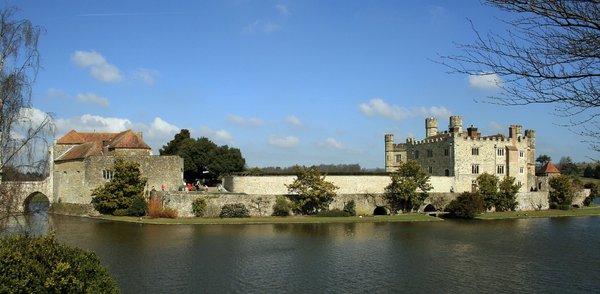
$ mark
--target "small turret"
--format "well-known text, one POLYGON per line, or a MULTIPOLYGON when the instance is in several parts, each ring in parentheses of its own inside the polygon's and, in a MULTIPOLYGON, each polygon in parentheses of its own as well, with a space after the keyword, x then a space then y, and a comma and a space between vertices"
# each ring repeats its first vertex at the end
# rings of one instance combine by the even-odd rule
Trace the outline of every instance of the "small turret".
POLYGON ((452 133, 461 133, 462 131, 462 117, 460 116, 450 116, 449 123, 449 132, 452 133))
POLYGON ((436 118, 431 117, 425 119, 426 134, 426 138, 429 137, 434 136, 438 134, 438 123, 436 118))

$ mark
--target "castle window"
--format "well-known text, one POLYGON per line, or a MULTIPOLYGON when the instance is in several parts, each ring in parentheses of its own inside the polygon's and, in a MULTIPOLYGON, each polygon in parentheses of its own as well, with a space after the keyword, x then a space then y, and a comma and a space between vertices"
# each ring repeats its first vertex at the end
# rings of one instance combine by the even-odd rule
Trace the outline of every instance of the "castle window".
POLYGON ((415 158, 419 158, 419 152, 417 149, 415 152, 415 158))
POLYGON ((104 170, 102 171, 103 173, 103 177, 105 180, 109 180, 109 181, 113 179, 113 171, 109 170, 104 170))
POLYGON ((428 168, 428 171, 431 175, 433 173, 433 169, 430 165, 428 168))
POLYGON ((479 148, 472 148, 472 155, 479 155, 479 148))
POLYGON ((444 154, 445 156, 449 156, 449 149, 447 148, 445 149, 444 150, 444 154))
POLYGON ((519 172, 520 174, 524 174, 524 167, 520 167, 519 170, 519 172))
POLYGON ((472 174, 479 174, 479 164, 473 164, 472 167, 472 174))
POLYGON ((430 149, 428 149, 427 152, 427 157, 433 157, 433 151, 430 149))
POLYGON ((498 165, 497 168, 497 174, 504 174, 505 170, 505 166, 503 165, 498 165))
POLYGON ((519 153, 519 157, 524 158, 525 156, 525 152, 522 150, 520 150, 519 153))
POLYGON ((497 151, 497 155, 500 156, 504 156, 504 148, 498 148, 497 151))
POLYGON ((395 161, 396 163, 400 163, 402 158, 401 159, 401 155, 399 154, 395 156, 395 161))

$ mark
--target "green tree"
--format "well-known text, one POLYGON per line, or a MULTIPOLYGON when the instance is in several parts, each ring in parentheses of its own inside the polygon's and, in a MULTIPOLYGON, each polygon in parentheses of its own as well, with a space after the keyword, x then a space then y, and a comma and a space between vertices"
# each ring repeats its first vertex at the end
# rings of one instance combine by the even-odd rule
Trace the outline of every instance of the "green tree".
POLYGON ((538 166, 542 166, 551 161, 551 157, 547 155, 543 154, 544 155, 539 155, 536 159, 536 164, 537 162, 538 166))
POLYGON ((583 175, 584 177, 589 178, 594 178, 594 170, 591 166, 590 164, 587 164, 584 170, 583 175))
POLYGON ((328 210, 329 205, 332 201, 336 194, 337 187, 332 183, 325 180, 325 176, 321 176, 320 172, 316 169, 299 167, 297 165, 296 170, 297 176, 293 183, 286 186, 290 194, 296 194, 294 201, 296 205, 296 209, 303 214, 312 215, 317 213, 322 210, 328 210))
POLYGON ((207 201, 203 198, 201 197, 197 197, 192 203, 192 210, 193 214, 197 217, 202 217, 204 214, 206 210, 207 205, 207 201))
POLYGON ((417 161, 410 160, 401 164, 395 172, 390 173, 391 183, 386 187, 384 196, 392 208, 393 212, 395 213, 400 210, 407 212, 420 208, 419 207, 427 197, 427 192, 433 188, 429 182, 429 174, 417 161))
POLYGON ((236 172, 244 171, 246 162, 239 149, 230 147, 226 145, 222 146, 218 146, 207 138, 204 137, 196 139, 190 138, 189 131, 184 129, 178 134, 174 136, 176 137, 161 149, 161 155, 177 155, 183 158, 184 162, 184 178, 190 181, 201 178, 207 178, 211 180, 215 180, 220 176, 236 172))
POLYGON ((515 183, 515 178, 508 176, 502 179, 499 183, 498 193, 497 198, 495 205, 496 211, 510 211, 515 210, 518 203, 516 199, 516 196, 520 189, 520 185, 515 183))
POLYGON ((120 158, 116 158, 114 165, 114 172, 113 179, 102 186, 95 188, 92 192, 92 203, 98 212, 105 214, 112 214, 117 210, 128 210, 136 197, 144 198, 144 190, 147 180, 141 176, 138 163, 129 161, 125 161, 120 158))
POLYGON ((561 157, 558 164, 558 168, 561 172, 561 174, 568 175, 577 175, 579 171, 579 169, 569 156, 565 156, 567 157, 561 157))
POLYGON ((20 235, 11 235, 0 238, 0 293, 119 293, 116 282, 110 277, 108 271, 102 265, 96 254, 92 252, 88 252, 78 248, 74 248, 58 243, 52 235, 37 237, 31 237, 20 235))
POLYGON ((174 139, 169 142, 159 150, 159 154, 162 155, 178 155, 178 152, 181 145, 183 141, 184 141, 191 138, 189 130, 185 129, 182 129, 179 133, 174 136, 174 139))
POLYGON ((559 175, 554 177, 550 178, 549 183, 551 189, 549 195, 550 205, 556 207, 567 206, 571 206, 572 202, 574 191, 571 178, 565 175, 559 175))
POLYGON ((455 218, 472 219, 479 214, 485 210, 484 203, 482 196, 478 193, 463 192, 465 193, 460 194, 456 199, 451 201, 445 209, 449 214, 446 216, 450 218, 455 218))
POLYGON ((494 207, 498 200, 498 184, 499 180, 496 176, 487 173, 483 173, 477 177, 478 188, 479 192, 483 198, 485 204, 485 208, 489 210, 494 207))

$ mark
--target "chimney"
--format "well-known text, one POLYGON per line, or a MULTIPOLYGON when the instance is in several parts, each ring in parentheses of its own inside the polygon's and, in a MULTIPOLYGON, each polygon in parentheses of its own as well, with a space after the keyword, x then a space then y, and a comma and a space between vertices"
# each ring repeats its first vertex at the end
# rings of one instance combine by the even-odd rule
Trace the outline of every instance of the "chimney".
POLYGON ((425 119, 426 129, 426 138, 429 137, 434 136, 438 134, 438 123, 436 118, 431 117, 425 119))
POLYGON ((477 128, 472 125, 470 126, 472 127, 467 128, 467 133, 469 138, 470 137, 474 139, 478 139, 480 137, 480 133, 479 133, 477 128))

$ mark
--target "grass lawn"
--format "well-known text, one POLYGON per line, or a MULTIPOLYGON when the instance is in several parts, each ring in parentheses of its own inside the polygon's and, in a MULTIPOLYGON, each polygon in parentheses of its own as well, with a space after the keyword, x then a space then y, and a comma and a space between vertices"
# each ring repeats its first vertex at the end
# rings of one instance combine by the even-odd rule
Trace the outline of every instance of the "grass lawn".
POLYGON ((591 207, 586 207, 577 209, 563 210, 551 210, 529 211, 506 212, 486 213, 482 214, 475 218, 486 220, 501 219, 524 218, 536 218, 559 217, 588 216, 600 216, 600 206, 593 206, 591 207))
POLYGON ((266 224, 289 223, 362 223, 385 222, 429 221, 440 221, 443 219, 422 214, 416 214, 413 213, 390 216, 347 217, 323 217, 301 216, 279 217, 262 217, 240 218, 183 218, 173 219, 159 218, 153 219, 145 217, 127 217, 109 216, 105 215, 95 218, 113 221, 117 221, 150 224, 266 224))

